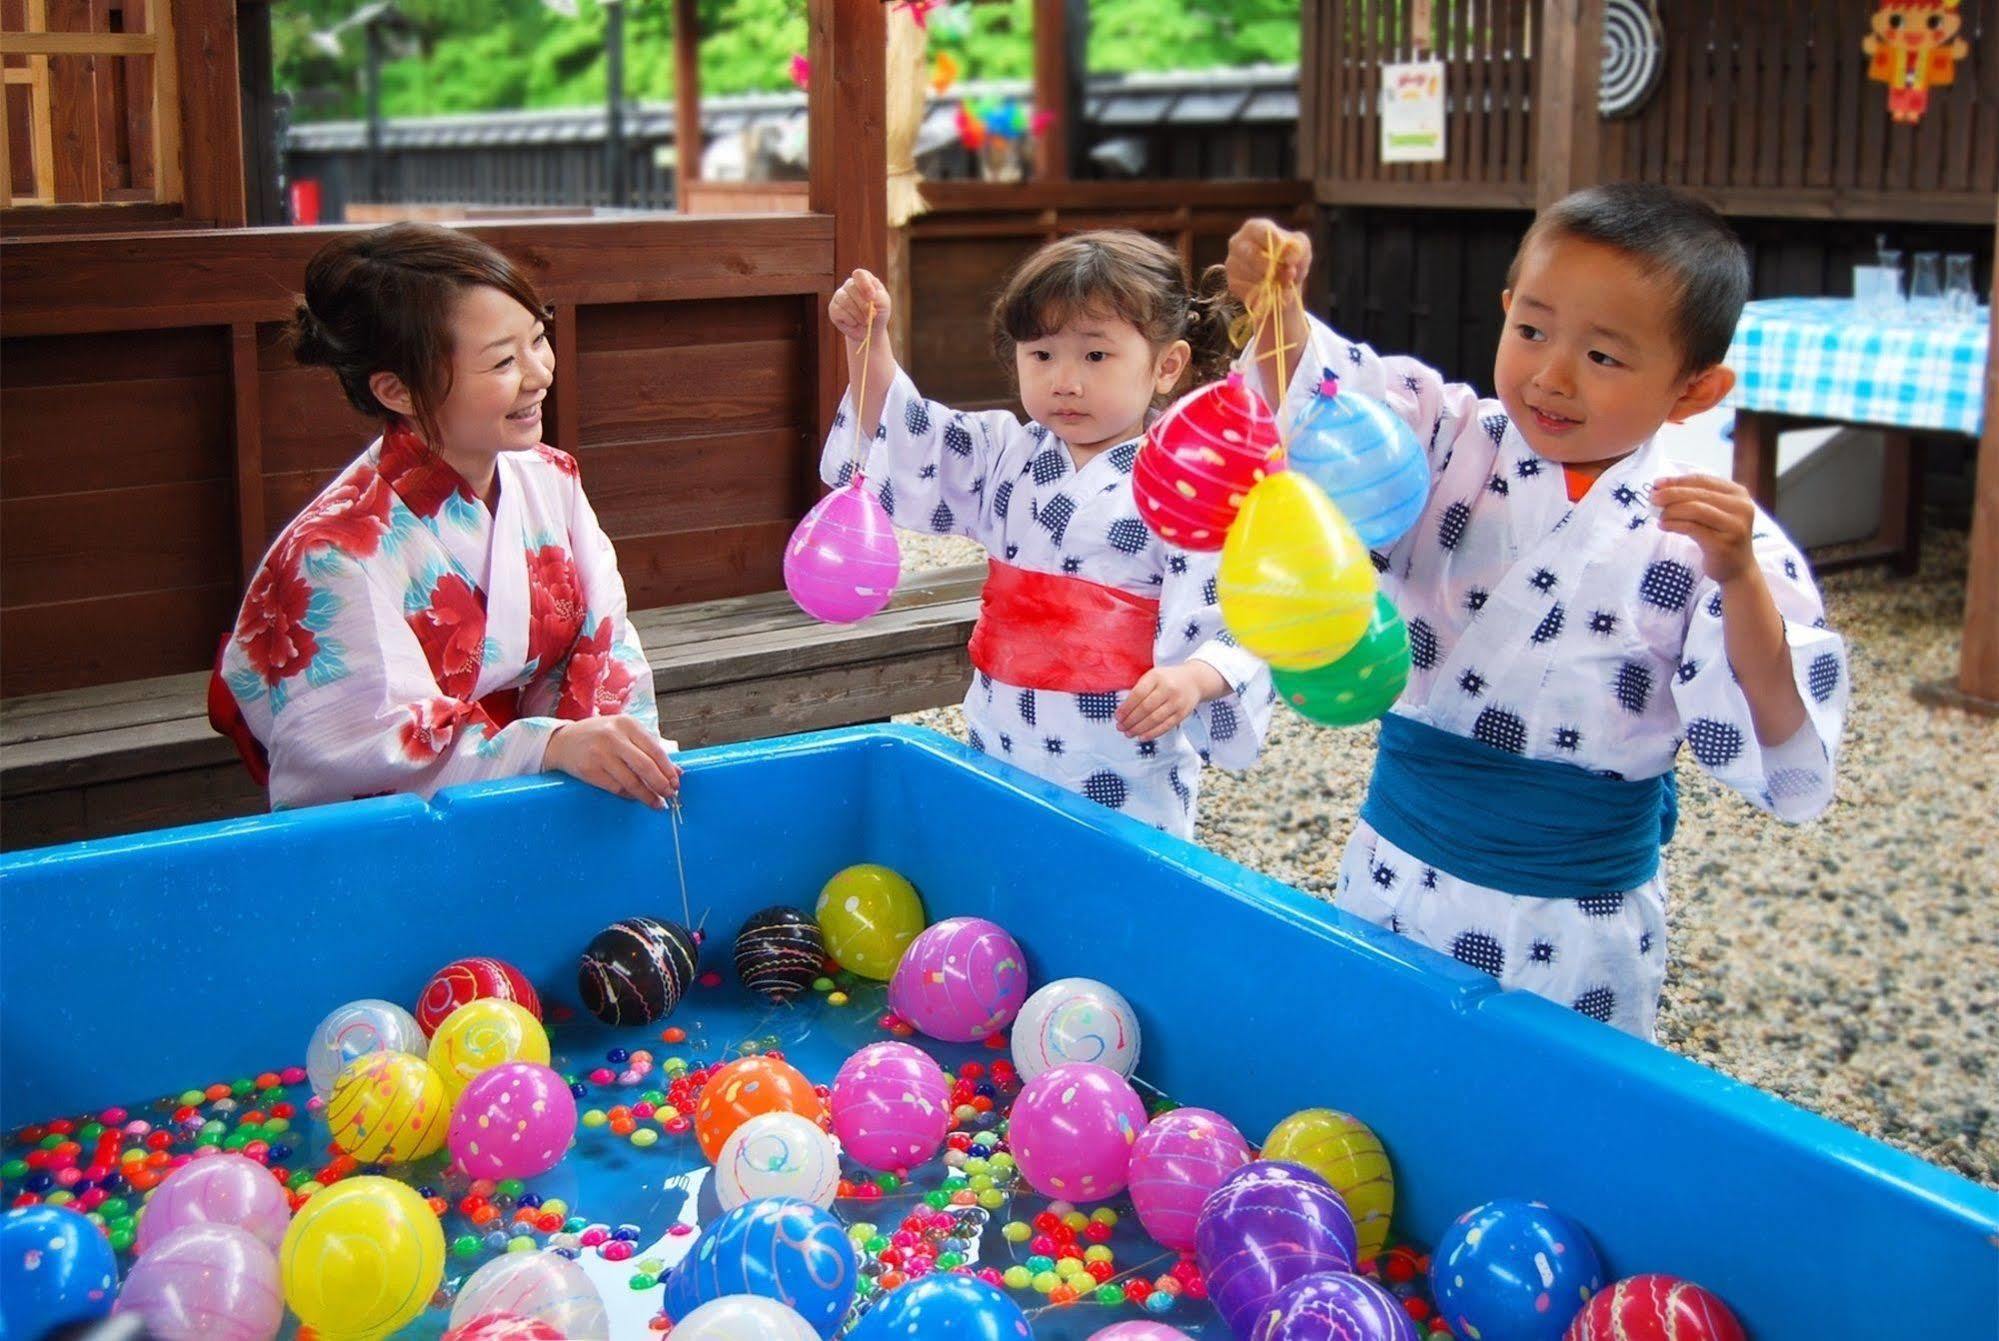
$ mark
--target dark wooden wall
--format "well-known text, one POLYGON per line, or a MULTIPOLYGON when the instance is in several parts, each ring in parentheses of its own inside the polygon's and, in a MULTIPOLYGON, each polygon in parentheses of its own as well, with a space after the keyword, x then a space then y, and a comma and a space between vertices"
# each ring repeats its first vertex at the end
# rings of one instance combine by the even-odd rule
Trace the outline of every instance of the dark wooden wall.
MULTIPOLYGON (((231 620, 244 577, 276 531, 366 444, 374 429, 346 406, 329 371, 295 367, 279 339, 307 258, 336 230, 270 230, 8 240, 0 250, 0 643, 0 696, 201 669, 231 620)), ((574 222, 470 229, 524 263, 556 310, 557 377, 548 440, 578 456, 592 500, 617 546, 634 609, 776 588, 783 540, 814 495, 816 326, 832 283, 833 222, 825 214, 735 219, 574 222)))

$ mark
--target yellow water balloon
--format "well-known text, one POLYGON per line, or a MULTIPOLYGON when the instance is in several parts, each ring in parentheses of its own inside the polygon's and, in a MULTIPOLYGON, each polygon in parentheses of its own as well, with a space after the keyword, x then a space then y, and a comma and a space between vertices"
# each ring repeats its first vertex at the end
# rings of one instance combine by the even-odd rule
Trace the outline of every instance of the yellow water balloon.
POLYGON ((467 1084, 484 1070, 504 1063, 522 1061, 546 1065, 551 1061, 547 1032, 534 1014, 515 1002, 493 998, 479 998, 455 1009, 438 1027, 430 1042, 429 1061, 443 1082, 448 1097, 454 1105, 467 1084))
POLYGON ((1394 1202, 1394 1177, 1386 1152, 1373 1130, 1353 1115, 1332 1109, 1317 1108, 1298 1111, 1277 1124, 1262 1148, 1262 1157, 1303 1165, 1326 1179, 1344 1198, 1355 1222, 1360 1257, 1364 1260, 1378 1256, 1386 1244, 1394 1202))
POLYGON ((445 1242, 438 1218, 411 1187, 390 1178, 359 1175, 314 1193, 293 1219, 280 1246, 280 1266, 286 1302, 325 1341, 368 1341, 387 1336, 422 1315, 443 1278, 445 1242))
POLYGON ((336 1080, 325 1111, 330 1137, 357 1160, 406 1162, 420 1159, 440 1149, 448 1133, 451 1104, 444 1081, 426 1060, 409 1053, 385 1051, 362 1055, 343 1068, 336 1080))
POLYGON ((1320 487, 1301 473, 1287 470, 1266 478, 1251 489, 1225 539, 1217 579, 1219 602, 1226 626, 1243 647, 1281 670, 1306 670, 1331 664, 1353 648, 1366 632, 1375 607, 1376 579, 1367 551, 1350 524, 1320 487))
POLYGON ((824 935, 828 954, 842 967, 855 974, 882 982, 890 979, 906 948, 926 926, 926 915, 916 890, 904 877, 889 868, 871 863, 845 867, 830 879, 820 893, 814 913, 824 935))

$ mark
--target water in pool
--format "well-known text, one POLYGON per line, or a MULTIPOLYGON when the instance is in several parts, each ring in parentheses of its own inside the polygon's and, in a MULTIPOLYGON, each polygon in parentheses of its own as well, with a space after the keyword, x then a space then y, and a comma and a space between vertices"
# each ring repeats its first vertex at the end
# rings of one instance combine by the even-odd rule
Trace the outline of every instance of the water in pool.
MULTIPOLYGON (((444 1334, 453 1296, 475 1270, 510 1250, 558 1248, 582 1266, 606 1303, 613 1337, 644 1338, 665 1328, 663 1280, 722 1210, 695 1130, 670 1107, 676 1084, 684 1101, 703 1071, 753 1053, 777 1053, 822 1088, 857 1049, 895 1037, 922 1048, 959 1081, 953 1100, 965 1100, 944 1151, 901 1181, 847 1165, 833 1213, 851 1227, 864 1274, 856 1315, 907 1272, 883 1246, 917 1213, 956 1221, 929 1243, 946 1267, 1047 1269, 1044 1238, 1106 1251, 1053 1295, 1013 1274, 1006 1292, 1030 1318, 1036 1337, 1081 1339, 1116 1322, 1153 1319, 1200 1338, 1228 1336, 1198 1284, 1186 1285, 1193 1265, 1146 1236, 1126 1194, 1082 1208, 1084 1228, 1047 1218, 1052 1203, 1019 1180, 999 1139, 1007 1106, 1020 1087, 1004 1047, 944 1043, 914 1034, 887 1013, 885 986, 844 974, 820 980, 791 1004, 774 1005, 742 987, 710 941, 699 976, 671 1016, 642 1027, 609 1028, 562 996, 545 998, 552 1067, 570 1080, 580 1118, 573 1147, 554 1169, 521 1183, 478 1184, 448 1166, 449 1149, 409 1165, 359 1166, 335 1149, 299 1058, 272 1058, 276 1071, 227 1083, 190 1075, 191 1092, 130 1102, 120 1109, 46 1122, 10 1133, 0 1181, 10 1205, 59 1198, 100 1218, 128 1271, 138 1205, 174 1156, 211 1143, 287 1170, 292 1186, 378 1171, 407 1183, 440 1208, 447 1254, 443 1286, 421 1317, 394 1335, 428 1339, 444 1334), (131 1177, 76 1181, 95 1164, 123 1170, 131 1177), (1171 1306, 1141 1302, 1163 1292, 1171 1306), (65 1162, 66 1141, 81 1151, 65 1162)), ((1403 1246, 1382 1261, 1397 1294, 1417 1294, 1422 1279, 1414 1249, 1403 1246)), ((1167 1101, 1144 1084, 1142 1068, 1136 1087, 1155 1111, 1167 1101)), ((289 1312, 281 1336, 299 1334, 289 1312)))

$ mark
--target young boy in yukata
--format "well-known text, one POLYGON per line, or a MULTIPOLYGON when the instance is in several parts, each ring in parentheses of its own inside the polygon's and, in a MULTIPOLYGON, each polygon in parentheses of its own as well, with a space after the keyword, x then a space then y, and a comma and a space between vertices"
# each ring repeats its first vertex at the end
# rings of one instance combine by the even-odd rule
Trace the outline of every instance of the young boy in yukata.
POLYGON ((1286 416, 1296 416, 1323 378, 1382 400, 1409 423, 1428 452, 1432 489, 1419 522, 1374 562, 1408 625, 1412 677, 1383 724, 1374 775, 1338 877, 1337 906, 1638 1037, 1653 1038, 1666 964, 1665 884, 1659 856, 1675 825, 1674 764, 1683 743, 1700 767, 1781 821, 1806 822, 1829 806, 1849 684, 1846 657, 1801 554, 1737 483, 1678 470, 1654 438, 1660 427, 1716 406, 1735 382, 1723 361, 1750 284, 1744 249, 1717 213, 1666 188, 1624 183, 1577 192, 1540 214, 1522 241, 1501 299, 1506 315, 1488 399, 1409 358, 1383 358, 1308 317, 1296 295, 1311 259, 1307 238, 1255 220, 1233 238, 1227 270, 1235 293, 1255 294, 1274 262, 1288 298, 1255 347, 1265 385, 1275 385, 1279 351, 1290 363, 1286 416))

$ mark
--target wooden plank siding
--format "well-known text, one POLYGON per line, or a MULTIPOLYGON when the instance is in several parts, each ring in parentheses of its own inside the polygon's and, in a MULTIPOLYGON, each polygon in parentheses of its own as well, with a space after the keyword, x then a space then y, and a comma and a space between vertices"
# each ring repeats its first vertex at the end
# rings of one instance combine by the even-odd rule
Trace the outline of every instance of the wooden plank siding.
MULTIPOLYGON (((0 250, 0 636, 0 695, 8 696, 197 670, 206 665, 235 610, 245 573, 278 529, 365 446, 374 429, 347 406, 329 372, 294 366, 281 337, 307 258, 338 229, 277 229, 9 239, 0 250)), ((813 334, 832 284, 833 222, 827 215, 491 226, 470 229, 517 259, 562 314, 553 443, 577 455, 598 513, 618 547, 633 609, 777 589, 782 542, 813 497, 810 468, 818 450, 813 334)))
POLYGON ((1628 118, 1597 122, 1594 150, 1585 124, 1569 135, 1538 123, 1533 107, 1571 88, 1566 71, 1587 67, 1567 105, 1584 115, 1595 107, 1594 62, 1585 51, 1563 60, 1573 21, 1589 26, 1601 0, 1459 0, 1437 6, 1435 42, 1419 48, 1409 22, 1416 0, 1303 0, 1308 14, 1301 57, 1302 106, 1300 164, 1320 202, 1329 206, 1432 207, 1484 210, 1535 205, 1537 179, 1570 187, 1606 180, 1645 179, 1681 187, 1740 217, 1952 223, 1988 223, 1999 179, 1999 9, 1967 4, 1960 10, 1971 52, 1951 85, 1931 90, 1928 115, 1914 128, 1889 121, 1883 85, 1867 80, 1868 57, 1860 49, 1867 11, 1799 0, 1688 0, 1662 7, 1665 33, 1663 76, 1649 101, 1628 118), (1432 55, 1446 62, 1446 161, 1436 165, 1383 165, 1378 156, 1380 62, 1432 55), (1577 145, 1586 162, 1539 164, 1546 143, 1577 145))

